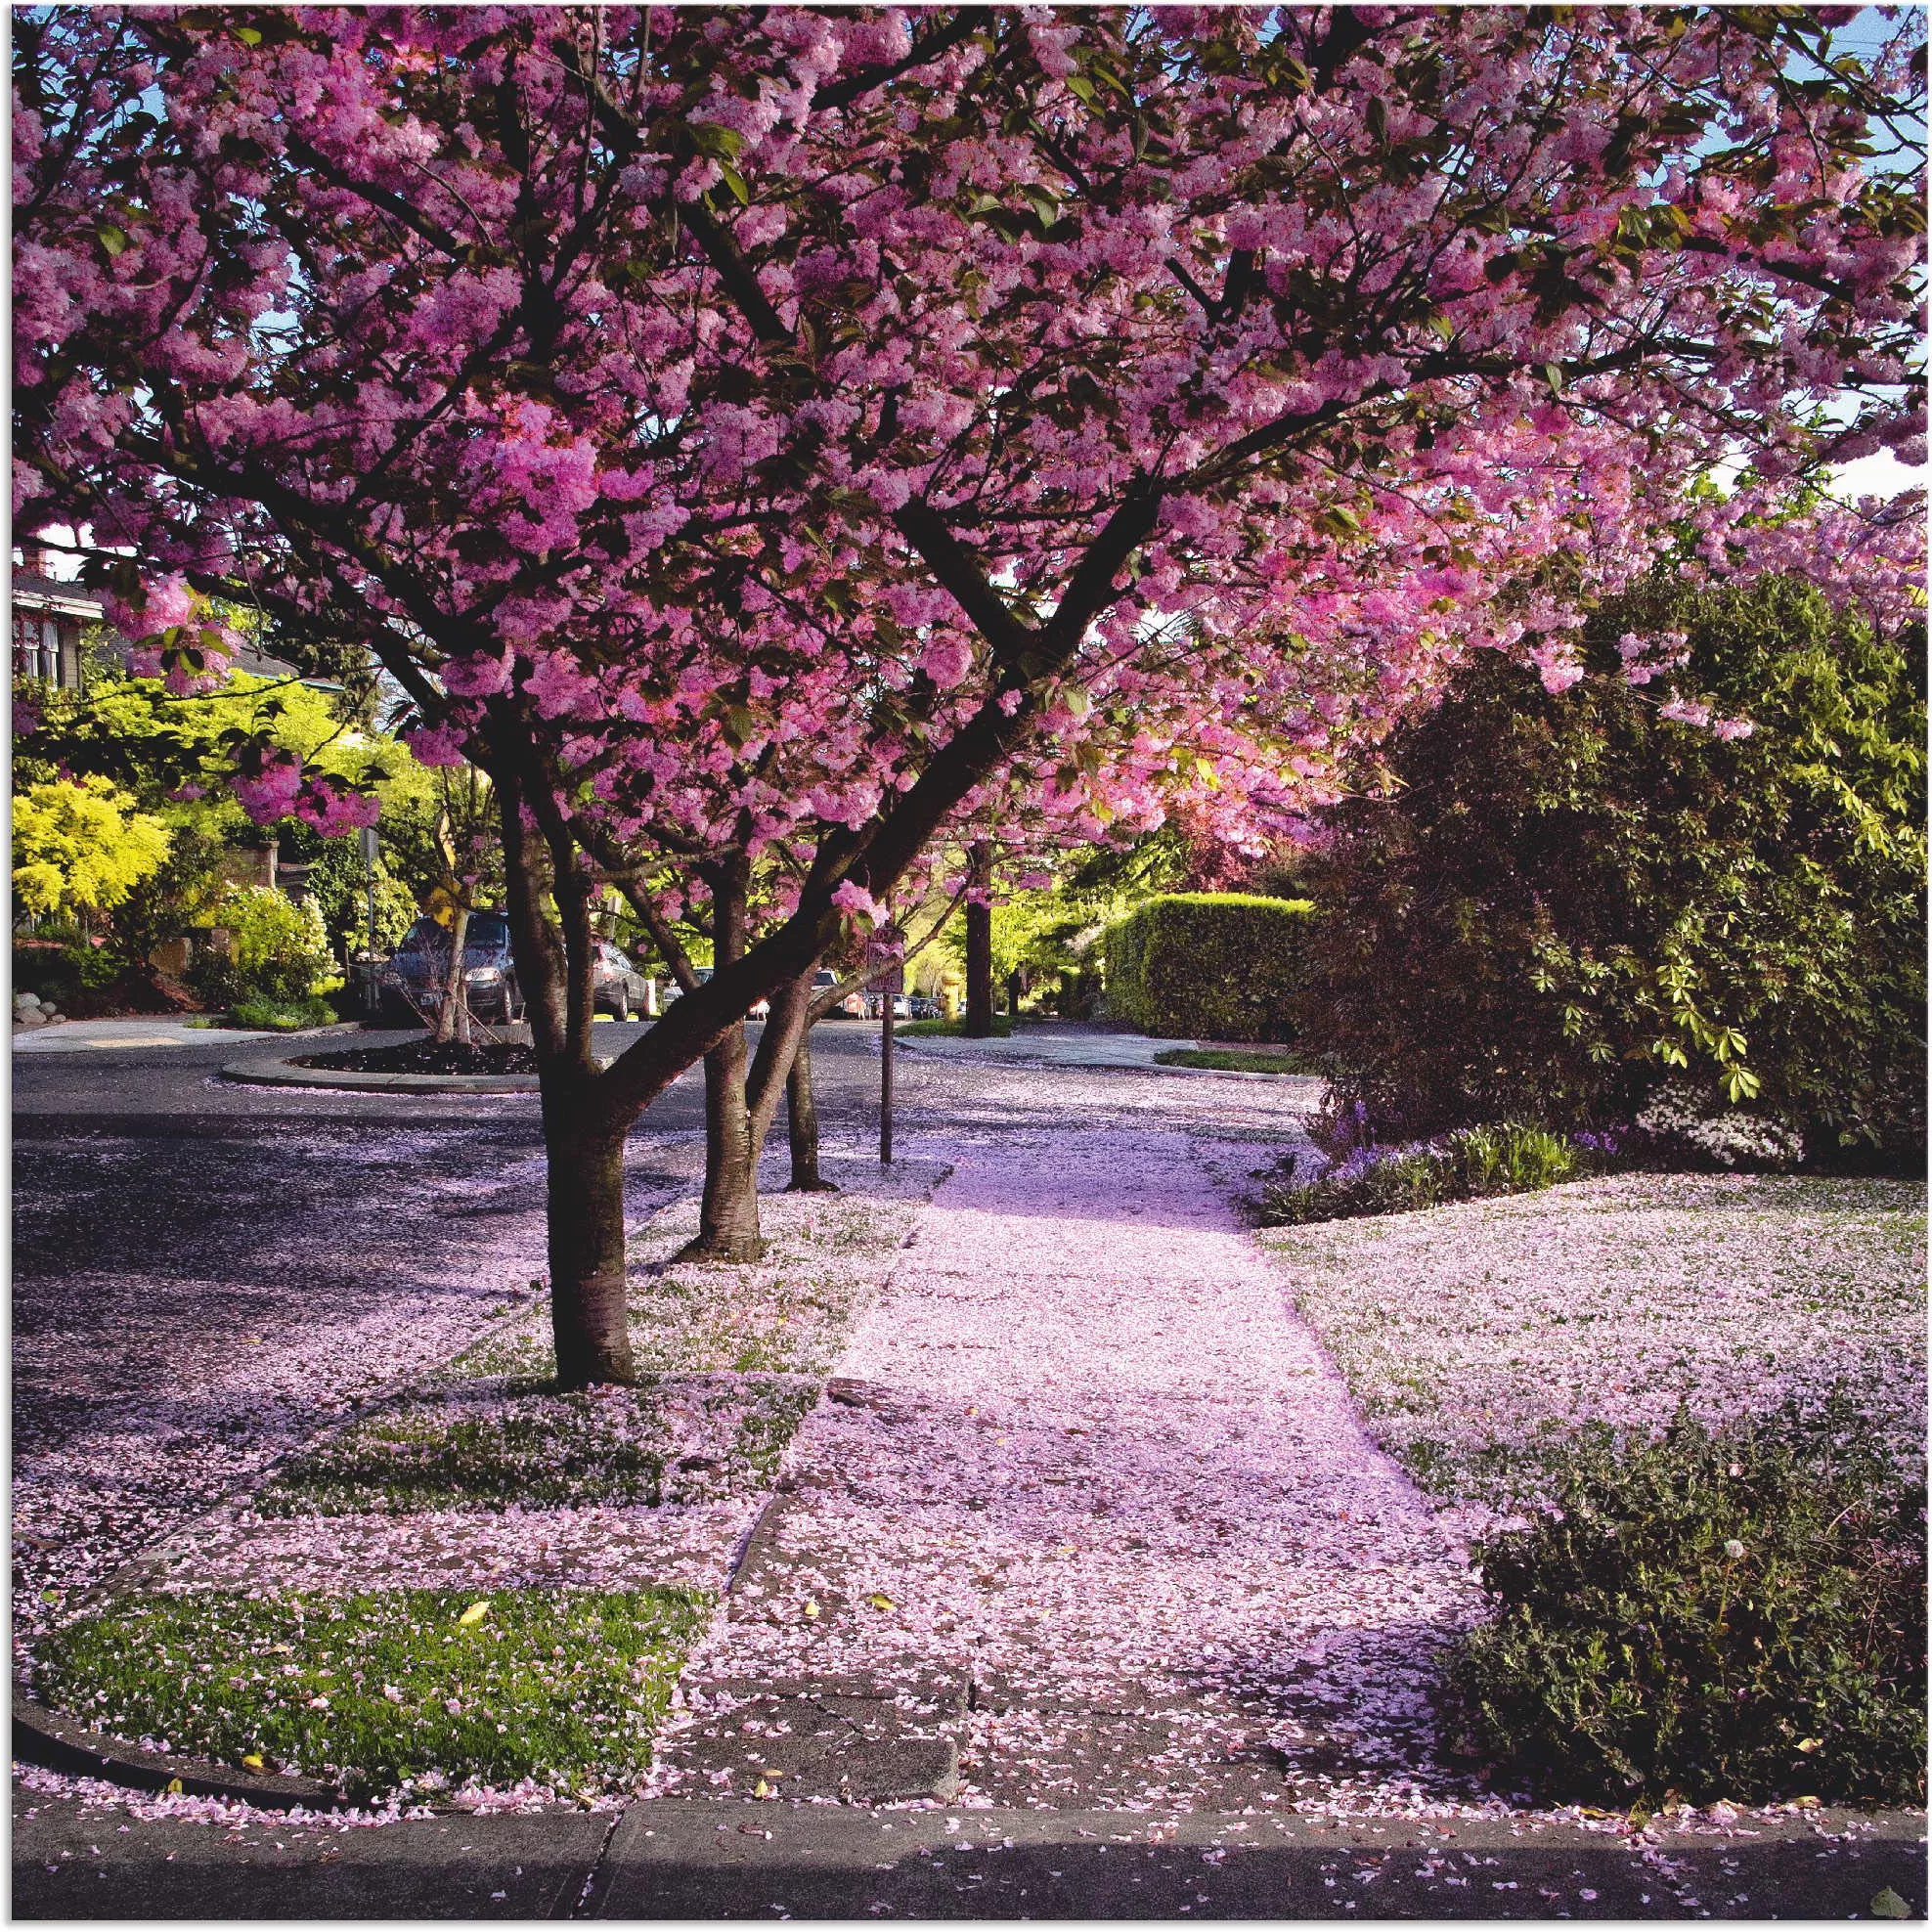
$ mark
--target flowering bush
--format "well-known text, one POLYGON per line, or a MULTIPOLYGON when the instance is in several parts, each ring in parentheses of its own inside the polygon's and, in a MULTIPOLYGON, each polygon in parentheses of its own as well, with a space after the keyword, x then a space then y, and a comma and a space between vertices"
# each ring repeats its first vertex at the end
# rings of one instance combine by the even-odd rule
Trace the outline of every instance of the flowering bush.
POLYGON ((1773 1801, 1807 1795, 1841 1801, 1923 1803, 1926 1742, 1924 1486, 1903 1484, 1850 1402, 1838 1398, 1714 1432, 1684 1415, 1659 1436, 1590 1429, 1571 1448, 1551 1509, 1479 1547, 1482 1581, 1497 1614, 1466 1636, 1446 1687, 1472 1748, 1497 1757, 1550 1798, 1655 1806, 1674 1790, 1690 1801, 1773 1801))
POLYGON ((1661 1087, 1639 1113, 1635 1124, 1657 1152, 1673 1158, 1673 1164, 1702 1165, 1710 1163, 1724 1169, 1786 1170, 1800 1163, 1805 1149, 1801 1135, 1777 1121, 1742 1110, 1713 1108, 1686 1085, 1672 1082, 1661 1087))
POLYGON ((1288 1156, 1284 1180, 1264 1190, 1259 1216, 1266 1225, 1291 1225, 1418 1209, 1455 1201, 1538 1190, 1587 1172, 1589 1156, 1606 1146, 1602 1136, 1567 1140, 1535 1125, 1508 1122, 1457 1130, 1439 1140, 1392 1147, 1359 1145, 1304 1181, 1295 1183, 1297 1157, 1288 1156))

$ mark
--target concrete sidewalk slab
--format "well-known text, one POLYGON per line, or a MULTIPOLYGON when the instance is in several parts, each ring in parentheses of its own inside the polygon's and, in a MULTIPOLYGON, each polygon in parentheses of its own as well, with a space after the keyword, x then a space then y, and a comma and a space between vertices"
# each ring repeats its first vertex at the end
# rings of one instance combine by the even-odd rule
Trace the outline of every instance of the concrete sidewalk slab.
POLYGON ((262 1039, 309 1041, 358 1030, 350 1023, 295 1032, 191 1025, 180 1015, 96 1020, 68 1020, 42 1030, 14 1032, 11 1049, 16 1053, 35 1054, 80 1052, 109 1049, 142 1049, 218 1045, 262 1039))

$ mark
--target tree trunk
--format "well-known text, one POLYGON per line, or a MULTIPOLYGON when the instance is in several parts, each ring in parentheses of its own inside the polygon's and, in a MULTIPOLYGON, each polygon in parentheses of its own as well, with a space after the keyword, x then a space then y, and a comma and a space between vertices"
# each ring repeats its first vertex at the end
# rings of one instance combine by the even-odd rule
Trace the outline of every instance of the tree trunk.
POLYGON ((741 1024, 705 1057, 706 1118, 706 1169, 698 1235, 675 1257, 681 1261, 754 1262, 762 1257, 767 1247, 761 1235, 757 1190, 757 1148, 746 1093, 747 1050, 741 1024))
POLYGON ((468 1045, 470 1039, 464 958, 469 914, 466 907, 459 907, 454 914, 451 930, 451 954, 433 1036, 437 1044, 449 1043, 453 1038, 468 1045))
POLYGON ((628 1327, 623 1159, 625 1137, 559 1127, 547 1104, 546 1131, 552 1325, 559 1388, 568 1390, 597 1383, 630 1383, 636 1380, 628 1327))
MULTIPOLYGON (((991 943, 991 912, 990 905, 969 897, 965 907, 966 933, 965 961, 966 996, 963 1032, 968 1037, 982 1038, 991 1035, 993 1028, 993 984, 991 943)), ((989 864, 985 845, 974 846, 970 861, 975 886, 987 884, 989 864)))
POLYGON ((812 1081, 809 1027, 799 1040, 787 1078, 786 1093, 791 1171, 788 1192, 838 1192, 836 1185, 824 1179, 818 1170, 819 1129, 812 1081))

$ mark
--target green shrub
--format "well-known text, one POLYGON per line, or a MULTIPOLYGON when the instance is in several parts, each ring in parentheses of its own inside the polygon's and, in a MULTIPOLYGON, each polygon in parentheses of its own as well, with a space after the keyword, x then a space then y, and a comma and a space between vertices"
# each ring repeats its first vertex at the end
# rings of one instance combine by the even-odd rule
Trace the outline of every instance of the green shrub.
POLYGON ((1682 1415, 1659 1441, 1594 1428, 1561 1459, 1552 1508, 1529 1525, 1493 1536, 1476 1553, 1494 1617, 1465 1636, 1445 1676, 1445 1706, 1474 1748, 1550 1800, 1657 1805, 1672 1791, 1698 1805, 1720 1798, 1754 1804, 1810 1795, 1830 1802, 1923 1803, 1926 1744, 1924 1483, 1907 1484, 1864 1429, 1856 1408, 1842 1396, 1808 1414, 1797 1408, 1715 1432, 1682 1415))
POLYGON ((250 991, 269 1000, 291 1002, 307 999, 333 965, 320 910, 312 900, 300 905, 273 887, 252 887, 235 890, 224 901, 219 917, 230 928, 233 962, 250 991))
POLYGON ((1575 1142, 1532 1124, 1507 1122, 1457 1130, 1437 1142, 1398 1148, 1360 1147, 1311 1180, 1295 1183, 1295 1156, 1289 1157, 1285 1179, 1263 1190, 1259 1216, 1264 1225, 1292 1225, 1420 1209, 1452 1202, 1539 1190, 1579 1176, 1590 1165, 1586 1151, 1575 1142))
POLYGON ((1310 901, 1227 894, 1174 894, 1153 898, 1108 928, 1105 938, 1106 991, 1115 1017, 1140 1032, 1157 1036, 1284 1042, 1293 1036, 1288 1004, 1300 983, 1304 936, 1314 908, 1310 901))
POLYGON ((253 1030, 294 1032, 336 1024, 338 1017, 335 1008, 327 998, 318 996, 296 1001, 280 1001, 257 998, 244 998, 235 1001, 230 1017, 238 1028, 253 1030))
MULTIPOLYGON (((952 1038, 965 1036, 965 1021, 961 1018, 912 1021, 897 1024, 895 1031, 897 1035, 902 1037, 942 1037, 952 1038)), ((990 1037, 1010 1037, 1014 1023, 1006 1015, 994 1015, 990 1037)))
POLYGON ((1498 652, 1476 651, 1440 707, 1403 725, 1354 771, 1355 793, 1327 815, 1330 839, 1311 862, 1309 888, 1324 913, 1311 932, 1297 1024, 1344 1106, 1360 1103, 1378 1139, 1413 1139, 1471 1120, 1523 1115, 1566 1127, 1630 1121, 1663 1081, 1677 1082, 1802 1132, 1809 1157, 1903 1164, 1925 1145, 1925 902, 1923 635, 1882 639, 1790 578, 1703 592, 1662 579, 1599 612, 1583 639, 1590 677, 1558 695, 1498 652), (1622 681, 1619 638, 1681 634, 1688 660, 1638 689, 1622 681), (1672 697, 1753 726, 1730 739, 1667 714, 1672 697))

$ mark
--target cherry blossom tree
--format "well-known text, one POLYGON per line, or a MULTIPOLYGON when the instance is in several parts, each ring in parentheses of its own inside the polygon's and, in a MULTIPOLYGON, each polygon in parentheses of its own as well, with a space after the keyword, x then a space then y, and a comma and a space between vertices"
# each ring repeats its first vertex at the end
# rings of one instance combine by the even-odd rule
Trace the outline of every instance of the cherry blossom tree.
POLYGON ((117 621, 177 670, 220 642, 187 629, 191 593, 221 590, 309 636, 363 639, 413 702, 418 758, 474 761, 501 801, 513 937, 543 1079, 558 1371, 564 1385, 627 1378, 621 1147, 639 1110, 771 996, 761 1053, 783 1065, 825 949, 860 932, 936 839, 1022 797, 1073 838, 1133 830, 1207 795, 1284 827, 1332 786, 1337 752, 1427 699, 1471 647, 1505 648, 1567 683, 1584 607, 1645 567, 1661 529, 1702 514, 1725 568, 1745 560, 1781 487, 1872 449, 1923 452, 1914 354, 1923 236, 1919 16, 1866 60, 1839 51, 1821 13, 1750 8, 575 9, 54 9, 16 21, 17 507, 26 527, 76 526, 140 568, 115 580, 117 621), (591 1055, 592 907, 605 884, 668 863, 728 937, 715 973, 605 1071, 591 1055), (1721 516, 1690 492, 1714 467, 1746 464, 1753 491, 1721 516), (779 852, 785 884, 755 938, 743 913, 749 876, 779 852))

